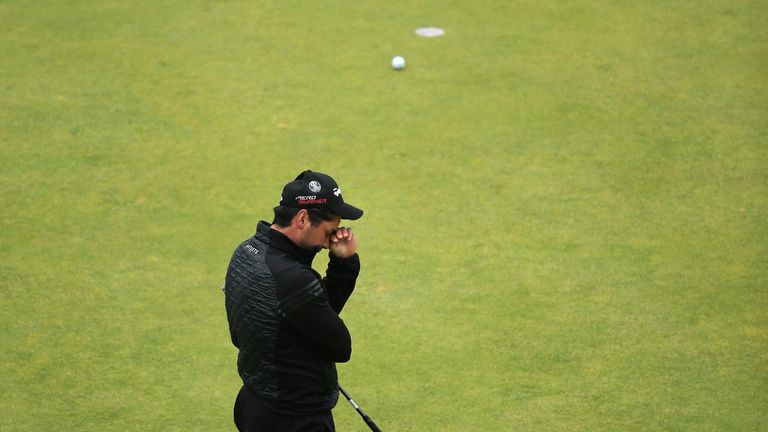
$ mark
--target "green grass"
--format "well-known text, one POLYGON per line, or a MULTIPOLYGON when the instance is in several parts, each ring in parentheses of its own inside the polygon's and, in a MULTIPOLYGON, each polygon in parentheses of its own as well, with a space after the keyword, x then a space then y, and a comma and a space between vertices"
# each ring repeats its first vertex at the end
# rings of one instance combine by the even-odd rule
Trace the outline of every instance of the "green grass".
MULTIPOLYGON (((189 431, 232 430, 231 407, 239 385, 219 288, 232 250, 276 204, 281 186, 305 168, 328 172, 338 179, 348 200, 367 211, 356 223, 364 269, 356 293, 343 313, 355 340, 352 362, 340 366, 341 380, 385 431, 699 431, 768 431, 768 30, 768 3, 762 1, 570 2, 277 2, 266 4, 240 1, 56 2, 0 0, 0 313, 0 431, 189 431), (446 36, 429 40, 413 35, 424 24, 444 27, 446 36), (408 68, 397 73, 388 66, 392 55, 404 55, 408 68)), ((340 431, 367 430, 344 400, 335 411, 340 431)))

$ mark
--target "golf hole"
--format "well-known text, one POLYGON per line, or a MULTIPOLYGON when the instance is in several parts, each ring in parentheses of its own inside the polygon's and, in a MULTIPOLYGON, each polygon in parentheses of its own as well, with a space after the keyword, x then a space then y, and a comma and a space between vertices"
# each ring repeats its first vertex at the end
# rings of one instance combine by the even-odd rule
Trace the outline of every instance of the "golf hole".
POLYGON ((442 28, 434 27, 422 27, 415 30, 417 35, 425 37, 437 37, 442 36, 446 33, 442 28))

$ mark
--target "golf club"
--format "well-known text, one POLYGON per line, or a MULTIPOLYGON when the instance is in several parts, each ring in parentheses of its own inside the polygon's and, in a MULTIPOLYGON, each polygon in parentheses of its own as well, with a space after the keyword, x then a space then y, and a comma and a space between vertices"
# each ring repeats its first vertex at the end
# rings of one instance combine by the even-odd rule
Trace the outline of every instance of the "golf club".
POLYGON ((339 383, 338 387, 341 392, 360 415, 373 432, 381 432, 381 431, 371 418, 363 412, 363 411, 351 398, 349 395, 339 383))

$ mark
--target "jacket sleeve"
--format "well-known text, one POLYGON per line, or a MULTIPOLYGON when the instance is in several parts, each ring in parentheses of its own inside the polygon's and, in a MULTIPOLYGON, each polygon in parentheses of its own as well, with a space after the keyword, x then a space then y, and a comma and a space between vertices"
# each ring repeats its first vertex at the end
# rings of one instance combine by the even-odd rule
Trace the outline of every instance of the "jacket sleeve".
POLYGON ((349 360, 351 355, 351 338, 347 327, 329 303, 328 297, 321 281, 312 272, 307 271, 279 284, 277 292, 278 308, 279 312, 290 326, 309 341, 329 360, 335 362, 345 362, 349 360))
POLYGON ((360 260, 357 254, 347 258, 337 258, 331 253, 329 253, 330 258, 326 272, 326 276, 323 280, 326 293, 328 297, 329 304, 337 314, 341 312, 346 302, 353 292, 360 269, 360 260))

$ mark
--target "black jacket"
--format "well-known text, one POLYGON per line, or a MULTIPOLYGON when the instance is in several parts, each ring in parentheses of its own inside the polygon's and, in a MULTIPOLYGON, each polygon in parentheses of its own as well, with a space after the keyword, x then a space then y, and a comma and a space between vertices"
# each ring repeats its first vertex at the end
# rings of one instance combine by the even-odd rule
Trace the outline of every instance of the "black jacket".
POLYGON ((286 236, 270 227, 267 222, 261 221, 254 236, 238 246, 233 255, 228 268, 224 290, 226 310, 232 342, 239 350, 237 365, 239 374, 246 386, 273 411, 288 415, 306 415, 328 410, 334 407, 338 399, 336 362, 347 362, 351 354, 351 338, 345 324, 338 316, 354 288, 360 265, 358 255, 344 259, 336 258, 331 253, 325 279, 310 267, 317 251, 299 248, 286 236))

